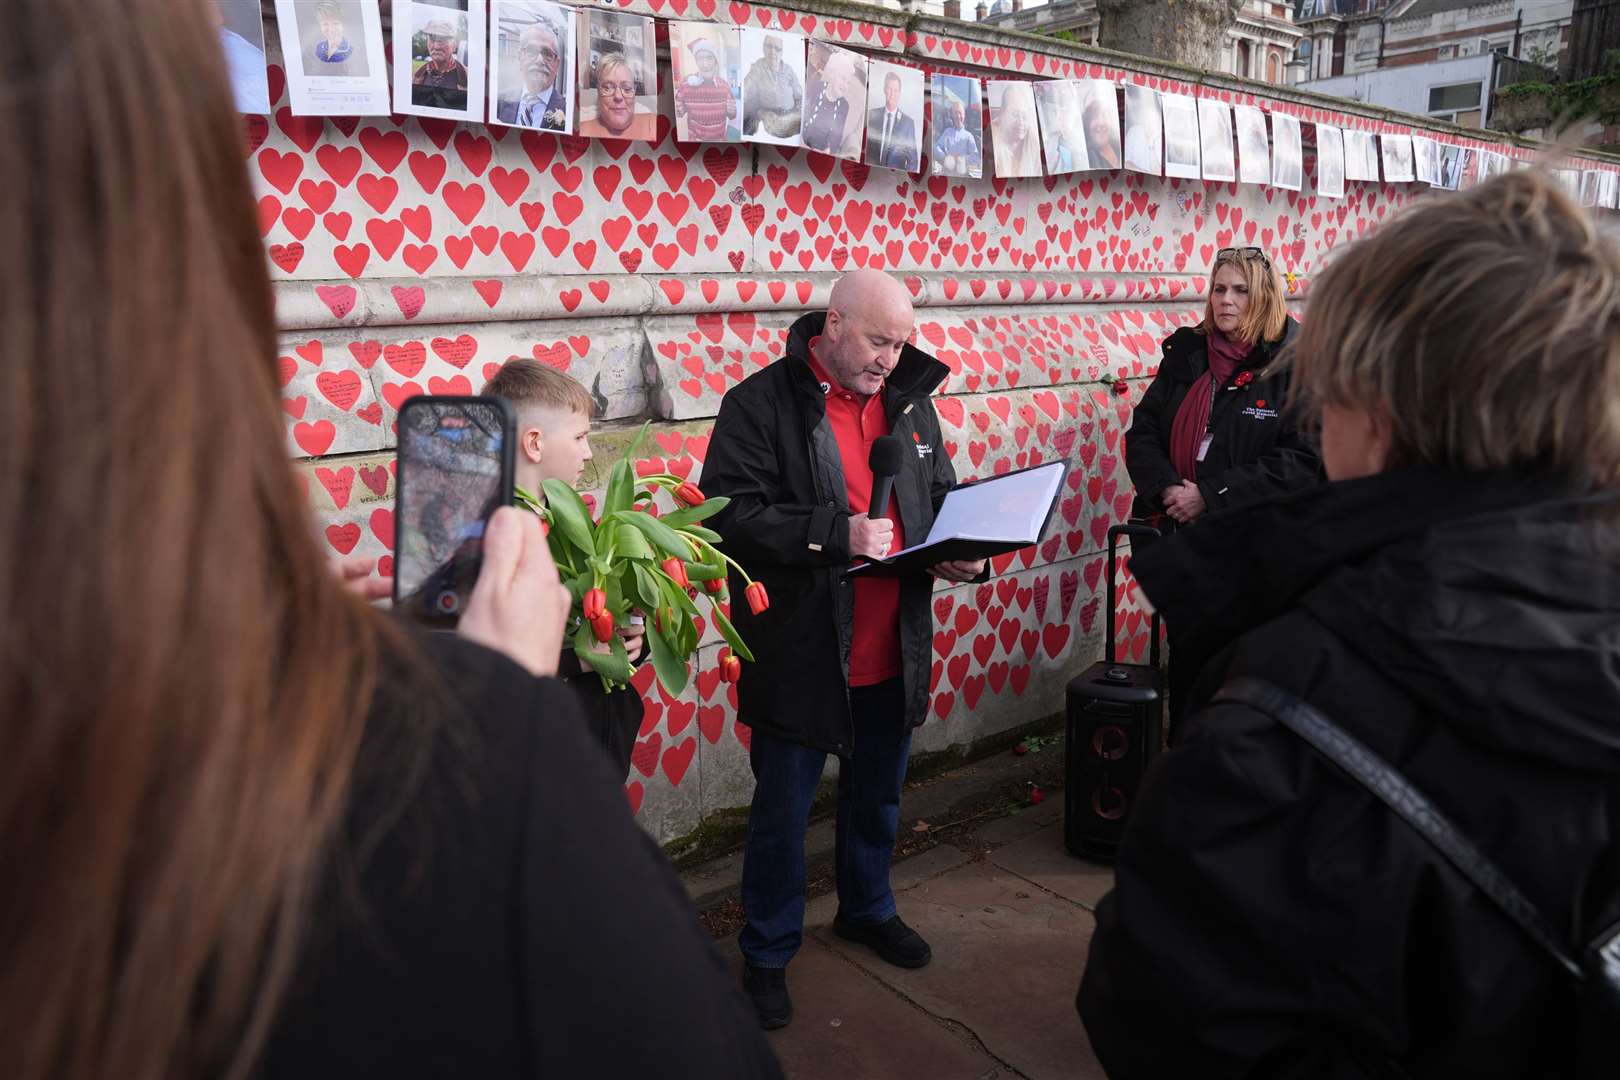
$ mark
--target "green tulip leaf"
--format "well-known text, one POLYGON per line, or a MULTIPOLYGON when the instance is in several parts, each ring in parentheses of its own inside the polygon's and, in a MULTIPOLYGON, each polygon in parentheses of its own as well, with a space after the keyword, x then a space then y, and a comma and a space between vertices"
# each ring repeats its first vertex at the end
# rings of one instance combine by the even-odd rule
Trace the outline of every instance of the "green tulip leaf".
POLYGON ((633 500, 635 484, 631 455, 627 452, 611 468, 603 503, 603 519, 613 513, 630 509, 633 500))
POLYGON ((553 515, 556 526, 572 546, 590 556, 594 556, 596 552, 592 525, 588 509, 578 493, 570 486, 558 480, 549 478, 542 482, 548 506, 553 515))
POLYGON ((623 512, 613 516, 615 521, 628 523, 639 529, 652 544, 667 556, 674 556, 685 560, 692 557, 691 545, 675 530, 666 525, 662 521, 647 514, 638 512, 623 512))
POLYGON ((707 498, 703 503, 693 507, 684 507, 663 515, 659 519, 671 527, 679 529, 706 519, 723 510, 729 503, 729 497, 715 496, 707 498))
POLYGON ((712 621, 735 654, 742 659, 753 663, 754 657, 730 621, 720 609, 719 604, 713 604, 711 608, 712 621))
POLYGON ((678 650, 666 639, 665 634, 649 624, 646 629, 646 634, 652 661, 657 679, 667 693, 672 697, 681 693, 685 688, 689 675, 689 666, 680 656, 689 654, 689 650, 678 650))
POLYGON ((628 682, 633 672, 621 639, 615 633, 608 643, 611 651, 607 653, 598 653, 591 647, 596 643, 594 634, 588 624, 582 624, 575 634, 573 641, 575 654, 583 664, 612 681, 622 684, 628 682))

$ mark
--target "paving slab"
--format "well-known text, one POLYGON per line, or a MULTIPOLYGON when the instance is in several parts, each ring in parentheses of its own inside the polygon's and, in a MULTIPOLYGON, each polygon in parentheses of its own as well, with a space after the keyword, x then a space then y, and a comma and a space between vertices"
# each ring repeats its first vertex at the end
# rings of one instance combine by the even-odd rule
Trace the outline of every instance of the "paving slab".
MULTIPOLYGON (((785 1028, 766 1034, 789 1080, 895 1080, 907 1077, 925 1077, 934 1080, 990 1080, 1012 1075, 961 1035, 955 1033, 813 938, 808 938, 790 967, 788 979, 795 1010, 794 1020, 785 1028)), ((740 964, 733 939, 723 944, 740 979, 740 964)))
POLYGON ((1061 823, 1046 828, 994 850, 987 858, 995 865, 1093 911, 1103 895, 1113 887, 1113 871, 1110 865, 1073 856, 1064 846, 1061 823))
POLYGON ((1061 824, 1063 808, 1060 792, 1056 797, 1050 796, 1042 805, 1024 809, 1015 814, 1007 814, 991 822, 976 832, 974 839, 985 845, 1000 846, 1022 838, 1056 823, 1061 824))
MULTIPOLYGON (((829 926, 807 919, 811 936, 936 1017, 954 1021, 970 1029, 990 1054, 1032 1080, 1100 1080, 1105 1075, 1096 1061, 1073 1004, 1095 921, 1087 910, 988 861, 977 861, 930 879, 904 892, 901 898, 902 917, 931 943, 933 962, 922 970, 908 971, 885 964, 871 950, 838 939, 829 926)), ((928 1076, 924 1071, 906 1069, 895 1076, 928 1076)))

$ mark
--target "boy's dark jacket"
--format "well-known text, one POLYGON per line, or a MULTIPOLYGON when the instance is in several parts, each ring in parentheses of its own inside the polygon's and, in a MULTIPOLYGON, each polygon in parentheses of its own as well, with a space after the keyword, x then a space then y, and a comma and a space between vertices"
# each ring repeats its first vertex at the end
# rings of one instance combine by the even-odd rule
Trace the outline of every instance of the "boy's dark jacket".
MULTIPOLYGON (((644 702, 635 687, 626 687, 608 691, 604 690, 600 676, 591 668, 581 662, 572 648, 563 648, 557 674, 574 692, 586 717, 590 734, 607 751, 621 778, 628 778, 632 754, 644 716, 644 702)), ((631 660, 639 663, 640 656, 631 660)))

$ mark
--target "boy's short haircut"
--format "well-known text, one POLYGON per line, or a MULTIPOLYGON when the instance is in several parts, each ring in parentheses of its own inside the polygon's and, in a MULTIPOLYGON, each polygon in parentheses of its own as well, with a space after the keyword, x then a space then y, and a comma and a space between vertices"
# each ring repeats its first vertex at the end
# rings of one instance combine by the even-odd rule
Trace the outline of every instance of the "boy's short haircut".
POLYGON ((594 413, 594 402, 588 390, 566 374, 530 358, 512 356, 482 388, 481 394, 505 399, 520 411, 526 407, 548 407, 589 417, 594 413))

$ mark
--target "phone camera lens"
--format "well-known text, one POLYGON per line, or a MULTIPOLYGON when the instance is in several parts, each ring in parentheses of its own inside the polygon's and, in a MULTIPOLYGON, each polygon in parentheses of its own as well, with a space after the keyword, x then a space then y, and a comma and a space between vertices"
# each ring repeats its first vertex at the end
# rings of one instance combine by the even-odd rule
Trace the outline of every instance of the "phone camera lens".
POLYGON ((436 605, 441 614, 452 615, 458 611, 460 606, 459 596, 454 590, 444 590, 436 597, 436 605))

